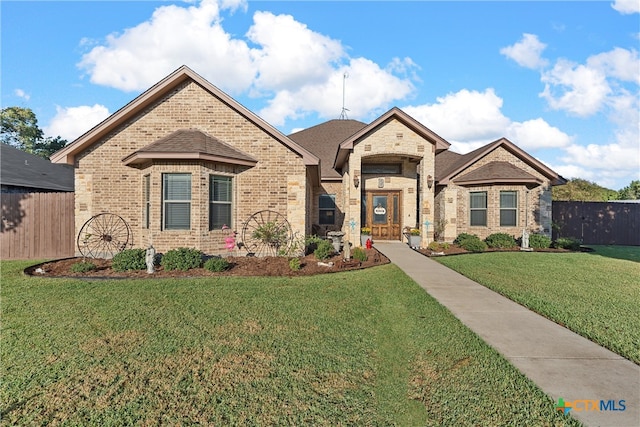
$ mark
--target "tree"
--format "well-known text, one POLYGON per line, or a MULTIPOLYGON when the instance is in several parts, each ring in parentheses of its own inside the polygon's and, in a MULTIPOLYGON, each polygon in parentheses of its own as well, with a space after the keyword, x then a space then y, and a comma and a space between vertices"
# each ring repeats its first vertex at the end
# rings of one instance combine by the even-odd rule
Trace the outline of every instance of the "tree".
POLYGON ((50 137, 44 137, 43 131, 39 128, 35 114, 30 108, 14 107, 8 107, 1 110, 0 115, 0 142, 13 146, 23 151, 47 158, 53 153, 66 145, 67 141, 58 136, 54 138, 50 137))
POLYGON ((640 200, 640 180, 633 180, 628 186, 621 189, 618 193, 618 198, 621 200, 640 200))
POLYGON ((554 186, 552 190, 552 198, 556 201, 605 201, 618 199, 619 193, 614 190, 599 186, 598 184, 579 178, 575 178, 568 181, 565 185, 559 186, 554 186))

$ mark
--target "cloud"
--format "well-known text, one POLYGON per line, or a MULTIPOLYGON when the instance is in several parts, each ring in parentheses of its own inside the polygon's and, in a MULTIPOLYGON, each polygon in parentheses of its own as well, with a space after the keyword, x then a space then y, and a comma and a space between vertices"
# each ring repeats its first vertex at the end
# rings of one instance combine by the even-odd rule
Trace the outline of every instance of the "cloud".
POLYGON ((559 59, 551 70, 542 73, 541 80, 545 85, 545 90, 539 95, 546 100, 551 108, 558 110, 564 110, 577 116, 584 117, 592 115, 601 110, 605 101, 612 91, 607 81, 606 76, 601 70, 572 62, 565 59, 559 59))
POLYGON ((587 67, 598 70, 607 76, 618 80, 640 84, 640 61, 638 53, 635 49, 629 50, 617 47, 612 50, 591 56, 587 60, 587 67))
POLYGON ((532 34, 524 33, 522 40, 512 45, 500 49, 500 53, 513 60, 521 66, 532 69, 538 69, 547 65, 547 60, 543 59, 541 55, 547 45, 539 41, 538 37, 532 34))
POLYGON ((72 141, 108 117, 110 114, 107 108, 102 105, 96 104, 92 106, 66 107, 56 107, 57 112, 48 125, 43 129, 46 136, 54 137, 59 136, 68 141, 72 141))
POLYGON ((565 147, 572 143, 573 138, 568 135, 557 128, 550 125, 541 118, 537 118, 523 122, 514 122, 509 125, 505 131, 505 136, 512 141, 517 143, 520 147, 526 150, 535 150, 545 148, 556 148, 565 147))
POLYGON ((138 91, 146 89, 183 64, 187 64, 225 90, 232 92, 238 92, 246 89, 251 84, 256 72, 251 58, 250 49, 244 41, 234 39, 221 27, 220 8, 234 10, 242 5, 242 2, 223 2, 219 5, 215 0, 203 0, 199 5, 185 8, 174 5, 162 6, 155 10, 150 20, 125 30, 120 34, 112 34, 107 37, 104 44, 94 47, 82 57, 78 67, 88 73, 92 83, 112 87, 126 91, 138 91))
POLYGON ((30 99, 30 95, 25 92, 24 90, 20 89, 15 89, 14 94, 18 97, 24 99, 25 101, 29 101, 30 99))
POLYGON ((627 14, 640 13, 640 2, 637 0, 617 0, 612 4, 612 8, 621 13, 622 14, 627 14))
POLYGON ((472 91, 466 89, 438 98, 436 103, 417 106, 406 106, 403 110, 434 131, 450 141, 489 141, 494 140, 504 135, 504 131, 510 123, 509 119, 503 115, 501 111, 503 100, 495 94, 494 89, 488 88, 484 92, 472 91))

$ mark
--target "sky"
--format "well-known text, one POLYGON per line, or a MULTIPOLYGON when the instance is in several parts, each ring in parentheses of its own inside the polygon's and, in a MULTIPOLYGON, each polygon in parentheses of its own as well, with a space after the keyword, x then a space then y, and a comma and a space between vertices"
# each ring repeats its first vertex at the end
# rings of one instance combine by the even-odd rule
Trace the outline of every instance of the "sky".
POLYGON ((230 0, 172 1, 4 1, 0 2, 1 27, 0 100, 2 108, 17 106, 33 109, 46 136, 61 136, 71 142, 184 64, 286 134, 339 117, 345 107, 347 117, 368 123, 396 105, 452 144, 450 149, 463 154, 504 136, 566 178, 582 178, 616 190, 640 178, 640 0, 590 1, 338 1, 258 1, 230 0))

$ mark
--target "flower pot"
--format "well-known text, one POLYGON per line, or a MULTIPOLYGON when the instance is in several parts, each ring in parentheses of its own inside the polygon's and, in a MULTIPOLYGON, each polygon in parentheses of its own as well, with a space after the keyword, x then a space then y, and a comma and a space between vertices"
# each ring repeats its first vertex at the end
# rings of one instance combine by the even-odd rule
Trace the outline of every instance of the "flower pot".
POLYGON ((366 246, 366 243, 368 239, 370 239, 371 236, 369 235, 365 235, 361 234, 360 238, 361 242, 361 246, 364 247, 366 246))
POLYGON ((419 248, 421 244, 421 236, 409 235, 409 246, 413 248, 419 248))

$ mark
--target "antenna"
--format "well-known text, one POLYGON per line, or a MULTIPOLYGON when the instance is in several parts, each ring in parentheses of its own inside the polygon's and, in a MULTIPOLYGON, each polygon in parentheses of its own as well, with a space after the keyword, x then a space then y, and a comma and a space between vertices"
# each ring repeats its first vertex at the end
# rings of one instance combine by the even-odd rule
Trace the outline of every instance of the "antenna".
POLYGON ((348 111, 349 111, 345 106, 345 91, 346 79, 348 78, 348 74, 346 71, 343 75, 343 95, 342 110, 339 118, 340 120, 344 120, 348 119, 347 112, 348 111))

